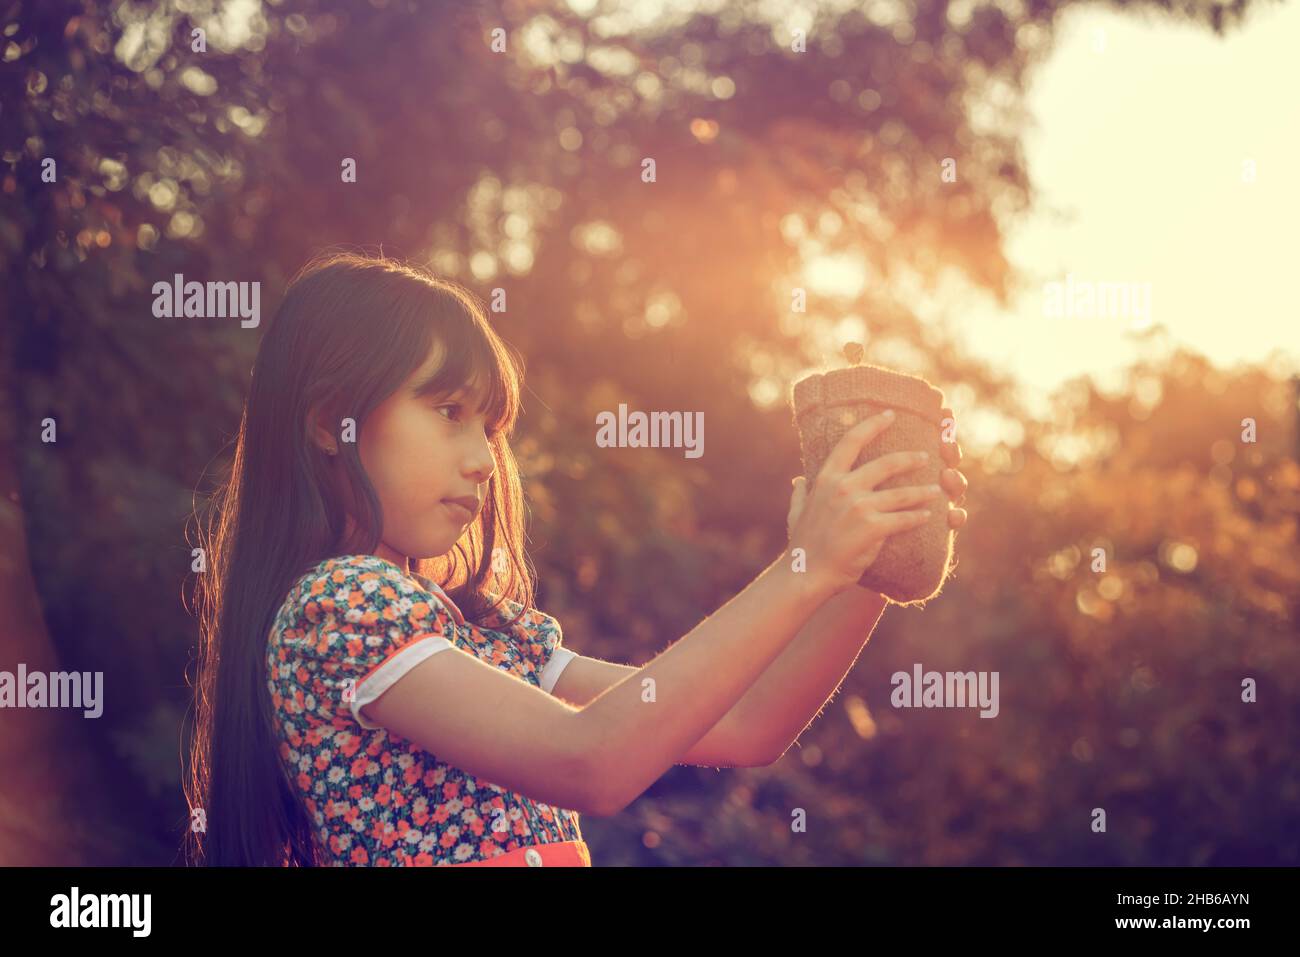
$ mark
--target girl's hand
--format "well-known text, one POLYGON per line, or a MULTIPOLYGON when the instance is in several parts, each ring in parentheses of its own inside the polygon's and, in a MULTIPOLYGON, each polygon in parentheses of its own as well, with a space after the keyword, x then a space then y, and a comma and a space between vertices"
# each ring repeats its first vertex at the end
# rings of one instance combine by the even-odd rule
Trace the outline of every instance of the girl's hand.
MULTIPOLYGON (((950 442, 941 441, 941 453, 944 460, 950 467, 943 470, 940 475, 940 484, 944 489, 953 506, 958 506, 964 503, 968 483, 966 477, 957 467, 960 463, 962 456, 960 444, 956 441, 954 433, 954 440, 950 442)), ((968 515, 964 508, 956 507, 949 507, 947 515, 949 529, 958 529, 966 523, 968 515)), ((942 418, 953 417, 952 409, 944 407, 941 411, 942 418)))
MULTIPOLYGON (((954 530, 961 528, 968 519, 967 511, 959 506, 964 502, 969 483, 963 473, 957 468, 963 458, 960 443, 954 439, 953 443, 941 442, 941 454, 950 467, 941 472, 939 481, 951 502, 947 515, 948 527, 954 530)), ((806 498, 806 481, 803 475, 791 480, 794 488, 787 520, 787 530, 789 536, 804 506, 806 498)), ((942 417, 953 417, 952 409, 944 407, 942 417)))
POLYGON ((917 527, 929 517, 926 508, 934 509, 943 490, 932 486, 909 486, 879 491, 875 487, 897 474, 920 467, 925 461, 918 452, 895 452, 872 460, 855 469, 849 469, 864 447, 895 421, 884 413, 868 418, 849 429, 826 458, 811 497, 803 477, 795 479, 787 526, 791 546, 804 548, 810 561, 809 570, 827 578, 838 591, 856 582, 877 557, 885 540, 891 535, 917 527))

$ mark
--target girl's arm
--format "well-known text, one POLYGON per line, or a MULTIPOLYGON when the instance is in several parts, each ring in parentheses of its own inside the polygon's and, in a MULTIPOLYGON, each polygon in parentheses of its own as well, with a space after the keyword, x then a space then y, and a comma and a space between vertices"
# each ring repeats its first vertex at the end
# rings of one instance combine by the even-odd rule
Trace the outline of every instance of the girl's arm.
POLYGON ((857 586, 834 595, 817 610, 778 659, 733 708, 733 721, 746 730, 745 753, 757 756, 756 764, 771 764, 782 756, 837 692, 875 628, 888 600, 879 594, 857 586))
MULTIPOLYGON (((755 763, 770 764, 783 755, 808 725, 813 722, 839 688, 877 625, 888 598, 865 588, 854 587, 843 590, 823 604, 801 630, 794 641, 728 715, 728 720, 746 731, 742 753, 759 756, 755 763)), ((963 452, 954 434, 940 444, 942 459, 950 466, 941 472, 939 485, 953 504, 948 507, 947 524, 952 530, 963 528, 969 516, 961 506, 969 484, 959 468, 963 452)), ((803 507, 805 490, 803 478, 796 480, 789 521, 793 525, 803 507)), ((945 407, 942 415, 950 417, 953 411, 945 407)))
MULTIPOLYGON (((677 760, 676 764, 709 767, 746 767, 769 763, 751 752, 749 734, 736 723, 736 705, 727 714, 677 760)), ((556 697, 581 708, 626 677, 639 671, 637 667, 577 654, 565 667, 551 693, 556 697)))
MULTIPOLYGON (((578 708, 585 706, 609 688, 638 671, 638 667, 577 654, 565 667, 551 693, 578 708)), ((766 763, 750 756, 748 736, 742 728, 737 727, 735 719, 736 707, 732 707, 723 718, 677 760, 676 764, 712 767, 743 767, 766 763)))
MULTIPOLYGON (((861 588, 850 588, 827 600, 810 618, 787 648, 716 725, 679 758, 676 763, 711 767, 767 765, 778 759, 822 710, 841 685, 873 631, 888 601, 884 596, 861 588)), ((551 693, 580 707, 638 668, 578 655, 565 668, 551 693)))
POLYGON ((834 580, 791 571, 787 555, 782 555, 734 598, 643 667, 636 670, 579 709, 469 654, 452 648, 420 662, 362 710, 366 717, 466 772, 556 806, 597 815, 615 814, 638 796, 722 719, 788 644, 807 618, 841 587, 834 580))
MULTIPOLYGON (((818 609, 787 649, 731 711, 726 719, 744 731, 745 738, 740 747, 752 763, 769 764, 779 759, 836 693, 873 631, 889 599, 865 588, 853 587, 837 593, 818 609)), ((963 453, 955 439, 940 446, 943 459, 951 466, 942 471, 939 484, 954 504, 963 501, 969 484, 959 468, 963 453)), ((963 528, 968 518, 965 508, 949 506, 947 522, 952 530, 963 528)), ((797 480, 790 520, 792 525, 803 506, 804 489, 801 480, 797 480)))
MULTIPOLYGON (((857 587, 844 590, 820 606, 791 643, 753 686, 708 733, 680 758, 678 763, 705 766, 750 766, 770 764, 777 760, 820 713, 843 682, 875 628, 888 600, 882 595, 857 587)), ((554 695, 582 706, 636 668, 581 656, 568 663, 553 689, 554 695)), ((954 441, 940 446, 945 461, 951 466, 942 472, 939 483, 953 502, 963 501, 969 483, 958 468, 962 458, 961 446, 954 441)), ((966 525, 966 509, 952 506, 948 513, 948 525, 955 530, 966 525)), ((797 487, 788 521, 792 526, 803 506, 803 487, 797 487)))

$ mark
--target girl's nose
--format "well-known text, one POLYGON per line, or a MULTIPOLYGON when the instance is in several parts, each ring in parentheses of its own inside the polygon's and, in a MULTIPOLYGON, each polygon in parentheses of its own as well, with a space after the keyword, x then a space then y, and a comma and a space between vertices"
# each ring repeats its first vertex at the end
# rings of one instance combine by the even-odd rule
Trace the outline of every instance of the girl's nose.
POLYGON ((477 484, 482 484, 487 482, 495 472, 495 461, 489 447, 486 456, 478 455, 465 473, 467 478, 471 479, 477 484))

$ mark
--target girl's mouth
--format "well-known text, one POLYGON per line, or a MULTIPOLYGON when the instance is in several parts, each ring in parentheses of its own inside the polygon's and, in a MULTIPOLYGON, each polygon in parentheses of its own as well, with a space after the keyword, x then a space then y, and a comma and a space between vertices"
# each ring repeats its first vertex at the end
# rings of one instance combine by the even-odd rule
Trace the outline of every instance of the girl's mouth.
POLYGON ((472 512, 463 505, 457 502, 443 500, 443 503, 460 524, 467 524, 473 520, 474 516, 472 512))

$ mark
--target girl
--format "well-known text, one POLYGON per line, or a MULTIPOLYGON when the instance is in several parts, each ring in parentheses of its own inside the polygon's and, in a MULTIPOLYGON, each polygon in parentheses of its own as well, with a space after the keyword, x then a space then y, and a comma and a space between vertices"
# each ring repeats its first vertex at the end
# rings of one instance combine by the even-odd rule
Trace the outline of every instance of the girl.
MULTIPOLYGON (((229 480, 212 499, 218 512, 200 533, 208 565, 195 590, 201 635, 195 735, 186 790, 194 822, 186 846, 190 862, 217 865, 313 865, 590 864, 577 815, 618 813, 675 763, 736 767, 773 761, 834 693, 886 601, 853 585, 888 535, 913 527, 940 493, 936 486, 873 492, 876 483, 919 464, 908 454, 885 456, 850 471, 859 449, 889 423, 870 419, 849 432, 827 461, 816 492, 807 502, 797 479, 788 529, 814 560, 799 574, 782 555, 724 607, 640 669, 587 658, 562 647, 560 623, 533 607, 532 569, 524 551, 522 492, 507 437, 517 419, 522 362, 495 334, 478 302, 460 286, 390 260, 341 255, 311 264, 292 282, 257 354, 229 480)), ((944 478, 950 498, 964 492, 965 478, 951 469, 944 478)), ((952 508, 948 522, 956 528, 966 513, 952 508)))

